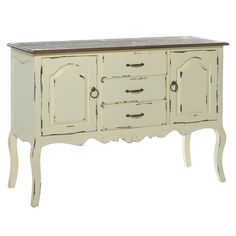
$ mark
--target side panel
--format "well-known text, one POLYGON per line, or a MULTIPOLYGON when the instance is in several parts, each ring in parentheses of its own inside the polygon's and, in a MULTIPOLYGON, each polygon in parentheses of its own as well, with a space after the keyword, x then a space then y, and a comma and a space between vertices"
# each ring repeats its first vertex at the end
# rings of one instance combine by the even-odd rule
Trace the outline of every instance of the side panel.
POLYGON ((11 58, 11 75, 12 79, 11 86, 11 102, 12 110, 11 108, 12 124, 12 132, 16 135, 24 139, 30 139, 34 136, 35 130, 34 101, 35 103, 35 85, 34 62, 34 57, 29 54, 23 53, 12 49, 11 58))

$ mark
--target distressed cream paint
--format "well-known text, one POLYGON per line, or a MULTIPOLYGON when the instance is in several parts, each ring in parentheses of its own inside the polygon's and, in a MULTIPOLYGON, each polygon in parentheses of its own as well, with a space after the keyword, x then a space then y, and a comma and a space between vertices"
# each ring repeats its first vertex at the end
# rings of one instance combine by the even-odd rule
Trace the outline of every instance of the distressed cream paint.
POLYGON ((94 138, 104 143, 113 140, 123 139, 128 142, 140 141, 146 136, 152 137, 154 136, 163 137, 173 130, 177 130, 183 137, 183 153, 186 166, 191 166, 190 153, 190 136, 193 131, 205 128, 213 128, 216 133, 215 158, 215 167, 217 175, 220 181, 225 181, 222 163, 222 155, 226 139, 225 133, 222 125, 222 76, 223 50, 222 46, 210 46, 206 47, 197 47, 138 50, 128 50, 81 53, 58 53, 35 55, 12 49, 12 110, 11 130, 9 137, 9 145, 11 160, 9 187, 15 187, 18 169, 17 138, 31 143, 32 189, 32 197, 31 206, 36 207, 39 203, 41 183, 40 162, 41 148, 46 145, 59 142, 77 145, 82 145, 90 138, 94 138))

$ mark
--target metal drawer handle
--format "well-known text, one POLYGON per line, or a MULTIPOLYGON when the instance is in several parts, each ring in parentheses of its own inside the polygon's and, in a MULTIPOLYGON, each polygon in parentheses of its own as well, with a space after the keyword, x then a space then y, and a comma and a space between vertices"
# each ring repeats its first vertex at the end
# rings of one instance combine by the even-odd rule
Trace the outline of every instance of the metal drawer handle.
POLYGON ((170 90, 173 92, 177 92, 178 88, 178 86, 177 81, 172 81, 171 85, 170 86, 170 90))
POLYGON ((142 89, 132 90, 125 90, 126 93, 134 93, 135 94, 140 93, 144 91, 143 87, 142 89))
POLYGON ((90 92, 90 96, 95 99, 96 98, 100 97, 99 96, 99 91, 94 87, 93 86, 90 92))
POLYGON ((144 66, 144 63, 140 63, 138 64, 126 64, 127 67, 131 67, 138 68, 144 66))
POLYGON ((139 113, 141 114, 136 114, 130 115, 132 114, 127 114, 126 117, 133 118, 140 118, 144 116, 144 113, 139 113))

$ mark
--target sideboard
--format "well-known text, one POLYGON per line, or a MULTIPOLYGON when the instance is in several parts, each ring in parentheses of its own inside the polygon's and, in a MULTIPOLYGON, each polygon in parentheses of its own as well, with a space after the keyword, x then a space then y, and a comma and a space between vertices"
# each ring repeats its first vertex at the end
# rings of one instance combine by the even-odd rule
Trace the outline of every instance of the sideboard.
POLYGON ((176 129, 183 137, 183 153, 186 166, 191 166, 190 153, 190 138, 193 131, 205 128, 211 128, 215 130, 216 138, 214 161, 217 176, 220 181, 224 182, 225 178, 222 165, 222 156, 226 138, 222 123, 222 104, 223 46, 229 43, 193 37, 158 37, 150 38, 91 40, 46 42, 14 43, 7 44, 11 47, 11 129, 9 137, 9 146, 11 161, 9 188, 15 187, 18 169, 17 138, 31 143, 32 191, 31 206, 36 207, 39 203, 41 186, 40 153, 43 146, 54 143, 68 143, 78 145, 84 144, 90 137, 105 143, 109 141, 122 139, 128 142, 139 141, 146 137, 162 137, 176 129))

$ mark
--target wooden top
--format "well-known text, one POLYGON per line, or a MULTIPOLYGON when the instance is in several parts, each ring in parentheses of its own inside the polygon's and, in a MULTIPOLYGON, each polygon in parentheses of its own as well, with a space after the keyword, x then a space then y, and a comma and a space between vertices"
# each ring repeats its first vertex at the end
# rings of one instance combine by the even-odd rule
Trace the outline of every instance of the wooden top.
POLYGON ((9 43, 8 46, 20 50, 30 53, 35 54, 69 52, 79 52, 102 51, 115 50, 138 49, 163 48, 184 47, 212 46, 217 46, 230 45, 226 42, 224 42, 206 39, 188 36, 184 37, 162 37, 140 38, 112 39, 92 40, 60 41, 38 42, 16 43, 9 43))

